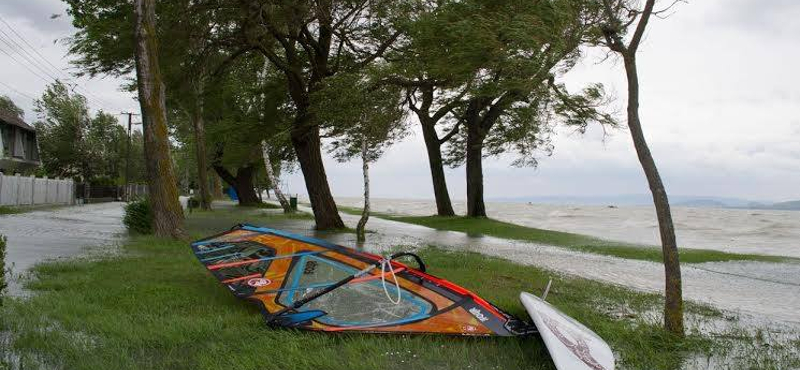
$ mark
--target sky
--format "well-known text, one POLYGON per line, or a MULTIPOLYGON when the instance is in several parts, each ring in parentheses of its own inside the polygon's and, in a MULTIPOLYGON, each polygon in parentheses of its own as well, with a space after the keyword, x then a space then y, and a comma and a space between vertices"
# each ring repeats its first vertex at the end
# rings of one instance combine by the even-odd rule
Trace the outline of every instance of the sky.
MULTIPOLYGON (((731 197, 765 201, 800 200, 800 45, 800 2, 793 0, 691 0, 675 7, 672 16, 651 22, 638 55, 641 90, 641 114, 644 131, 670 195, 731 197)), ((558 128, 554 141, 555 149, 550 157, 541 157, 538 168, 518 168, 510 166, 514 156, 486 159, 484 164, 486 197, 490 199, 553 196, 597 197, 648 193, 648 187, 625 127, 608 131, 593 126, 584 134, 558 128)), ((26 111, 27 122, 36 121, 32 99, 41 96, 50 77, 64 77, 75 70, 70 66, 66 40, 75 32, 62 2, 55 0, 1 0, 0 9, 0 63, 0 94, 7 95, 26 111), (54 66, 38 62, 51 76, 26 63, 24 57, 39 58, 8 26, 21 36, 54 66)), ((403 198, 432 198, 432 188, 423 141, 414 119, 412 135, 389 150, 371 168, 372 194, 376 197, 403 198)), ((615 98, 608 109, 624 113, 626 94, 624 71, 618 58, 606 58, 603 50, 587 49, 583 61, 561 79, 572 92, 599 81, 615 98)), ((109 112, 139 111, 132 94, 118 90, 123 81, 109 77, 71 79, 88 98, 93 110, 102 109, 109 112)), ((326 156, 326 171, 335 196, 359 196, 362 192, 361 163, 339 163, 326 156)), ((448 184, 454 201, 465 197, 464 167, 447 170, 448 184)), ((300 171, 283 176, 289 193, 306 193, 300 171)))

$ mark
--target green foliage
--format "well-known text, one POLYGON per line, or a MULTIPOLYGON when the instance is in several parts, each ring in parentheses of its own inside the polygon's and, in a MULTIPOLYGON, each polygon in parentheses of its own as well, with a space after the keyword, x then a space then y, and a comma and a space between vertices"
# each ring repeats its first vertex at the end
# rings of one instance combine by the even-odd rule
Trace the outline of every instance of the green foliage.
POLYGON ((7 96, 4 95, 0 95, 0 111, 10 113, 18 117, 18 118, 22 118, 24 114, 24 110, 18 107, 14 102, 14 101, 7 96))
MULTIPOLYGON (((37 130, 43 174, 51 176, 66 177, 82 177, 93 183, 106 183, 117 184, 124 173, 127 150, 127 134, 114 115, 100 111, 94 117, 90 116, 86 97, 69 90, 65 84, 57 82, 48 87, 40 99, 35 102, 35 108, 40 118, 34 125, 37 130)), ((131 153, 131 182, 141 182, 144 178, 143 138, 139 132, 132 134, 131 153)))
POLYGON ((124 224, 130 232, 143 235, 152 234, 153 230, 153 218, 152 209, 148 198, 141 198, 132 201, 125 206, 125 214, 123 220, 124 224))
POLYGON ((339 161, 346 161, 354 157, 361 157, 362 143, 366 139, 368 150, 368 161, 375 161, 387 147, 399 141, 406 136, 407 130, 405 123, 406 113, 403 109, 404 99, 401 89, 395 86, 380 84, 368 75, 357 73, 342 73, 327 79, 312 96, 312 109, 321 125, 325 128, 326 136, 332 137, 330 151, 339 161))

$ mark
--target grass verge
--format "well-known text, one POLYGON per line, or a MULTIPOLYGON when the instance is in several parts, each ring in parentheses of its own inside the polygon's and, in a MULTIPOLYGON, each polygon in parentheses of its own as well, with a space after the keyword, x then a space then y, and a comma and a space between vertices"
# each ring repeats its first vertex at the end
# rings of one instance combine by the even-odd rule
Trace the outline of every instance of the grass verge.
POLYGON ((0 215, 15 214, 22 213, 25 211, 20 209, 11 207, 4 206, 0 206, 0 215))
MULTIPOLYGON (((10 299, 0 310, 0 333, 9 332, 13 338, 9 346, 21 368, 120 369, 261 369, 265 368, 318 369, 512 369, 554 369, 538 338, 477 338, 351 334, 326 334, 266 328, 256 307, 236 299, 197 263, 187 243, 140 236, 123 247, 123 253, 112 257, 61 261, 38 265, 24 286, 37 293, 26 299, 10 299)), ((669 335, 639 314, 615 315, 617 311, 651 312, 661 306, 661 298, 583 279, 554 276, 548 271, 474 253, 450 252, 431 247, 419 251, 433 273, 467 287, 514 314, 527 317, 517 299, 519 291, 540 292, 548 278, 556 279, 548 300, 595 330, 612 345, 625 369, 678 369, 689 354, 707 354, 713 346, 710 340, 693 333, 682 340, 669 335)), ((241 211, 194 212, 187 221, 188 232, 194 237, 214 233, 235 223, 241 211)), ((263 215, 248 217, 249 222, 269 222, 297 216, 263 215)), ((716 317, 719 313, 710 309, 687 305, 693 315, 716 317)))
MULTIPOLYGON (((457 231, 476 236, 489 236, 552 245, 590 253, 620 257, 621 258, 659 262, 663 262, 661 249, 657 247, 647 246, 604 240, 584 235, 522 226, 488 218, 449 217, 433 216, 402 216, 375 212, 374 216, 391 220, 424 226, 439 230, 457 231)), ((693 249, 683 248, 679 250, 681 263, 696 263, 746 260, 751 261, 779 262, 798 261, 788 257, 731 253, 705 249, 693 249)), ((339 206, 340 211, 350 214, 360 214, 361 211, 355 208, 339 206)))

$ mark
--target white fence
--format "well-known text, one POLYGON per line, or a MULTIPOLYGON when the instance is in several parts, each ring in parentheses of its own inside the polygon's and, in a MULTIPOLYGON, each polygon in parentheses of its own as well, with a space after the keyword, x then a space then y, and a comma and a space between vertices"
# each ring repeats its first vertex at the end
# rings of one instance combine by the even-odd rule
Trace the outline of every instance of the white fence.
POLYGON ((74 204, 75 185, 73 180, 61 179, 54 179, 30 177, 23 177, 19 175, 15 175, 11 176, 0 173, 0 205, 5 206, 59 205, 60 204, 74 204))

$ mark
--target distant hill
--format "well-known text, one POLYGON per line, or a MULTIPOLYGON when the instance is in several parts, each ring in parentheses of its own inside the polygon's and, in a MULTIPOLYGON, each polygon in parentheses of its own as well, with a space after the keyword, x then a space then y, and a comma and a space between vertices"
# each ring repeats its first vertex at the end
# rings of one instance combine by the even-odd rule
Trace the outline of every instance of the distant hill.
MULTIPOLYGON (((495 198, 487 199, 490 201, 543 204, 593 205, 635 206, 652 204, 652 197, 648 194, 632 195, 594 196, 540 196, 505 198, 495 198)), ((707 196, 692 196, 670 195, 670 201, 674 206, 683 207, 724 208, 755 209, 790 210, 800 210, 800 200, 775 203, 756 201, 738 198, 707 196)))
POLYGON ((795 200, 797 201, 790 201, 775 203, 768 207, 769 209, 784 210, 800 210, 800 200, 795 200))

